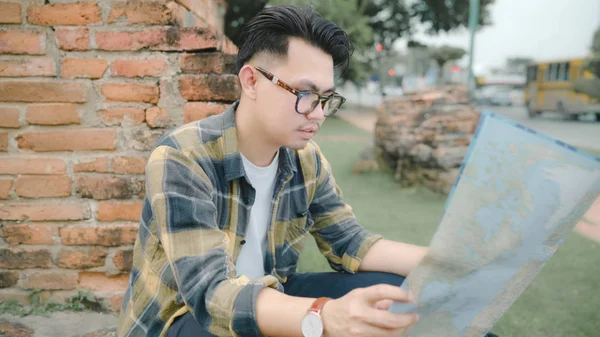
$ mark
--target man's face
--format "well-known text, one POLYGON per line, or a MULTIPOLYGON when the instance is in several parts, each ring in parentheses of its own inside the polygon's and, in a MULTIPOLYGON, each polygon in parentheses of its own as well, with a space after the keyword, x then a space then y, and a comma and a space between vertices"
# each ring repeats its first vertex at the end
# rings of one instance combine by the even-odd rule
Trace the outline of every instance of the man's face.
MULTIPOLYGON (((304 148, 309 140, 313 137, 325 120, 324 113, 320 104, 311 112, 305 115, 297 113, 296 108, 297 96, 271 82, 258 72, 256 75, 259 79, 256 98, 257 116, 260 120, 266 140, 277 146, 285 146, 295 149, 304 148)), ((309 44, 300 39, 292 38, 290 40, 287 61, 267 63, 263 68, 296 90, 310 90, 323 95, 329 95, 333 92, 334 84, 334 70, 332 57, 320 49, 309 44)))

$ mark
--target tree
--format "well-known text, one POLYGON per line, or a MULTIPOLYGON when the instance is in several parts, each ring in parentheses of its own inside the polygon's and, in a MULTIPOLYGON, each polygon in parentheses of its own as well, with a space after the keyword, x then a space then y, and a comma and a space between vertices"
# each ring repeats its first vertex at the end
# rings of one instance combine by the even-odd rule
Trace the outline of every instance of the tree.
POLYGON ((511 57, 513 58, 508 58, 506 61, 506 69, 509 73, 514 74, 525 74, 528 65, 532 63, 533 59, 532 58, 524 57, 511 57))
POLYGON ((226 0, 228 5, 225 17, 225 25, 224 30, 225 34, 232 42, 238 46, 240 46, 242 42, 240 38, 242 30, 246 23, 248 22, 265 7, 269 0, 226 0))
POLYGON ((437 63, 439 68, 438 77, 438 84, 442 83, 444 65, 449 61, 462 59, 461 58, 467 53, 463 48, 444 45, 445 46, 435 47, 430 49, 430 57, 437 63))
MULTIPOLYGON (((581 78, 575 81, 574 86, 574 90, 579 93, 584 93, 593 98, 600 99, 600 28, 598 28, 594 35, 591 48, 592 54, 590 58, 585 63, 583 69, 591 72, 593 78, 581 78)), ((597 119, 600 120, 600 111, 597 115, 597 119)))
MULTIPOLYGON (((443 0, 418 0, 413 3, 410 8, 411 16, 419 19, 421 23, 428 25, 427 32, 431 34, 439 33, 441 31, 447 32, 459 27, 468 27, 470 0, 455 0, 451 1, 443 0)), ((491 24, 491 18, 489 8, 496 0, 480 0, 479 25, 481 27, 491 24)))

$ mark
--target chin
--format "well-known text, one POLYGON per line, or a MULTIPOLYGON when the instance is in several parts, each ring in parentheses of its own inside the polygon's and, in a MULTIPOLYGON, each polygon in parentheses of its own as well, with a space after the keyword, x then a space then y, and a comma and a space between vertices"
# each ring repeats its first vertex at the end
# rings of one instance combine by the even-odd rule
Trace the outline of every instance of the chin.
POLYGON ((307 140, 302 140, 291 142, 286 146, 289 148, 295 150, 300 150, 305 148, 310 140, 306 139, 307 140))

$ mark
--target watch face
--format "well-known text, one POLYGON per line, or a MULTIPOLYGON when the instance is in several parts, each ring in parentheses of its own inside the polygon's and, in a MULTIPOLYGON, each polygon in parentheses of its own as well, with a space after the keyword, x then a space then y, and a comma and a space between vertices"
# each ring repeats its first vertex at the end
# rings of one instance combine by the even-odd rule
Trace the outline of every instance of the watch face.
POLYGON ((309 313, 303 318, 301 327, 304 337, 321 337, 323 332, 323 327, 321 319, 317 314, 309 313))

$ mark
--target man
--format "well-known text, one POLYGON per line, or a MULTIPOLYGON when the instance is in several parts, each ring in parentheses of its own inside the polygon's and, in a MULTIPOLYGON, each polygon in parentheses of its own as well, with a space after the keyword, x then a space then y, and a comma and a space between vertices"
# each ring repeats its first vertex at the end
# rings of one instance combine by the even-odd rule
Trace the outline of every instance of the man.
POLYGON ((335 113, 345 100, 334 89, 334 68, 346 66, 352 53, 351 43, 344 31, 310 10, 286 6, 266 8, 246 26, 244 44, 239 50, 237 68, 242 91, 241 98, 222 114, 179 127, 158 141, 148 160, 146 197, 134 250, 133 266, 119 319, 118 336, 304 336, 308 337, 397 336, 418 319, 416 314, 395 314, 388 311, 392 301, 410 301, 409 295, 399 287, 408 273, 426 253, 426 248, 387 240, 366 230, 356 222, 350 207, 344 203, 328 162, 313 139, 327 116, 335 113), (296 274, 296 266, 303 242, 312 234, 321 251, 335 272, 296 274))

